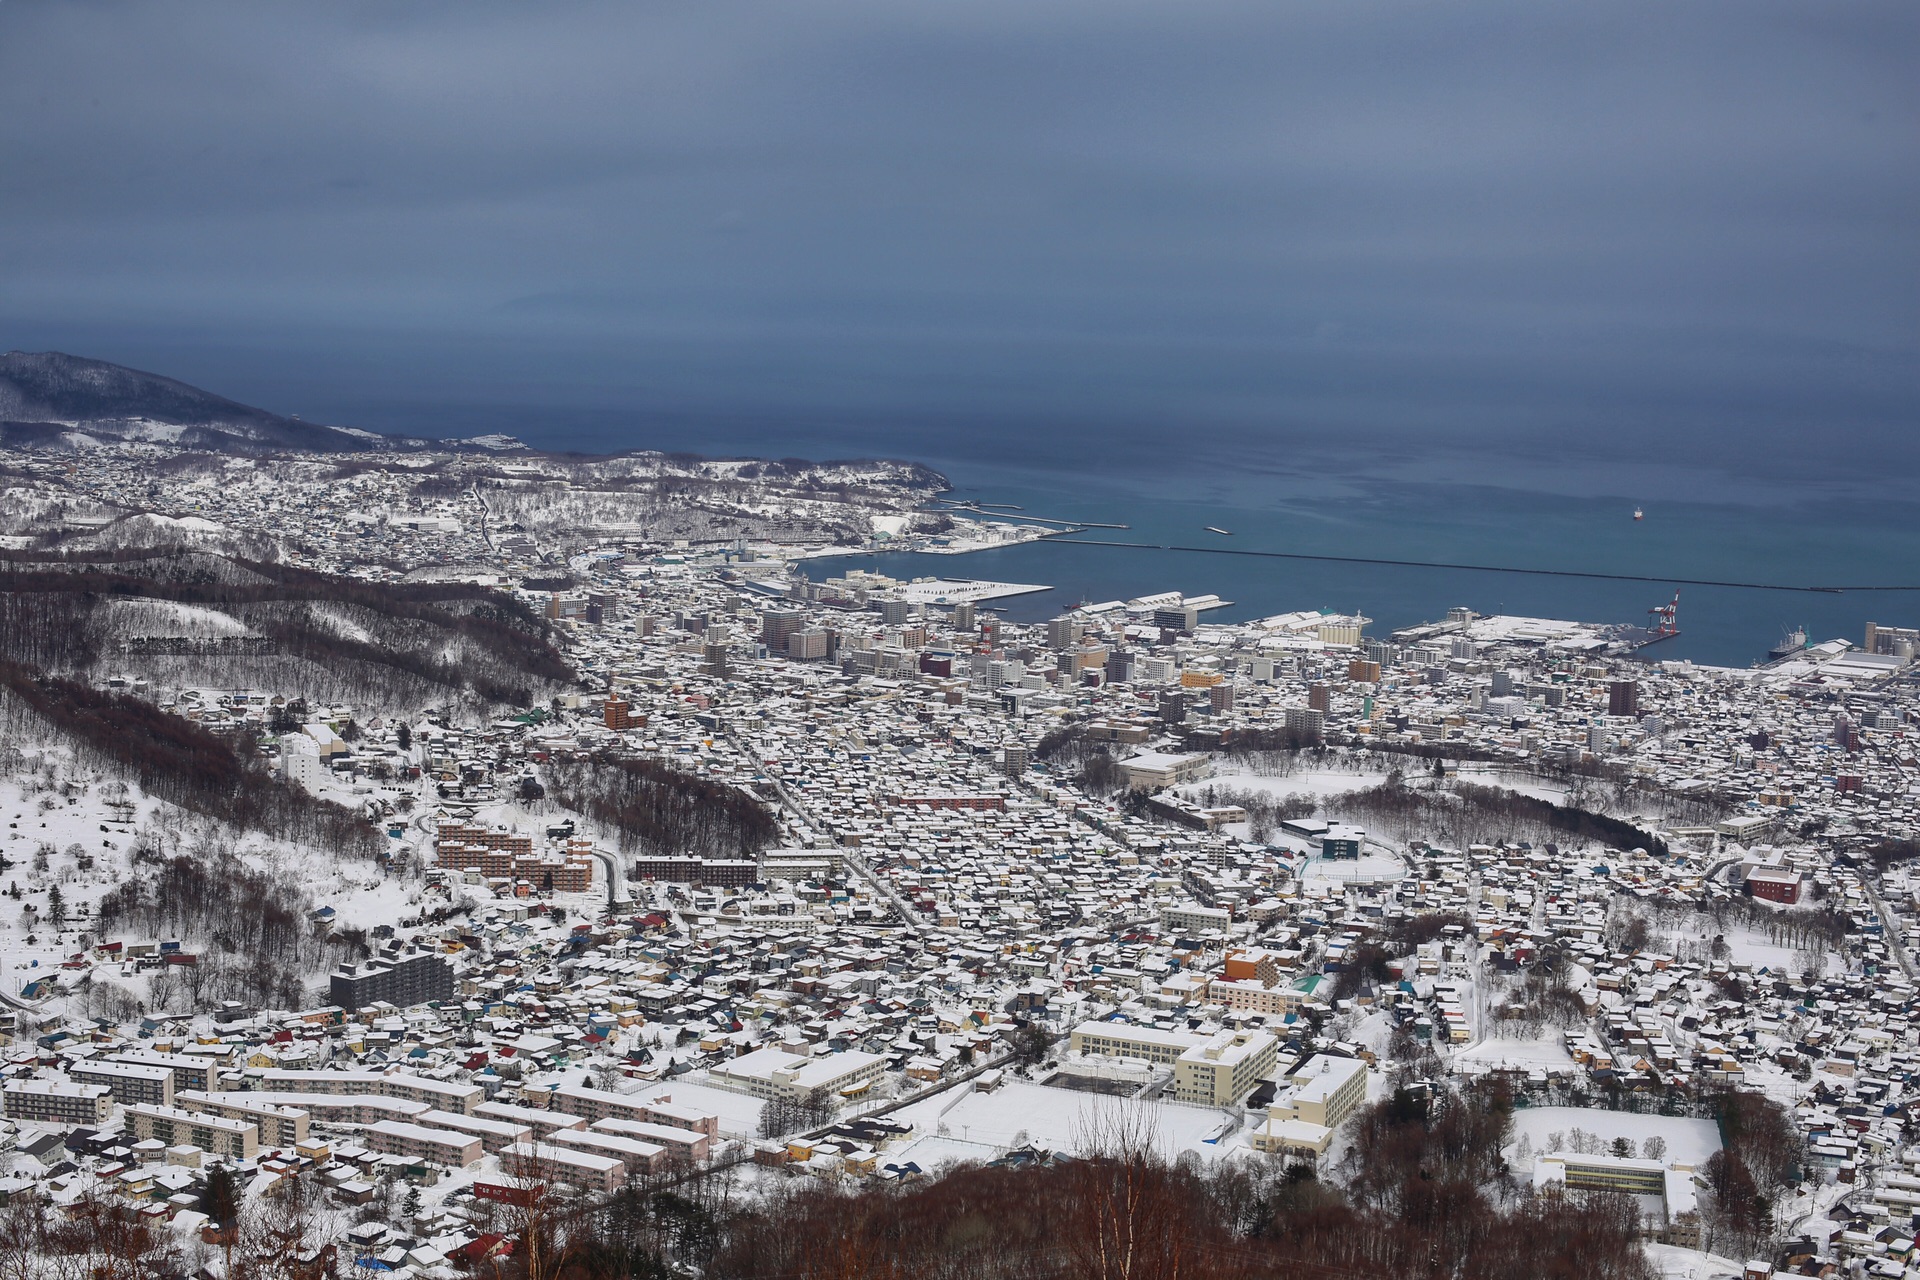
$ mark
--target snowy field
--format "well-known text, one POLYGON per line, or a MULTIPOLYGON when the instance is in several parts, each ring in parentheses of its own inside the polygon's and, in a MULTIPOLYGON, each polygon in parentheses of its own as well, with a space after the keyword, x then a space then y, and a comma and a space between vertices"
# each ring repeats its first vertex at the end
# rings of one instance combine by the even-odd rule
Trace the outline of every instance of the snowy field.
POLYGON ((1728 947, 1730 960, 1735 964, 1750 966, 1757 972, 1762 969, 1798 975, 1809 963, 1819 955, 1819 951, 1803 951, 1773 943, 1757 932, 1741 929, 1729 931, 1723 935, 1728 947))
POLYGON ((1144 1123, 1152 1133, 1155 1146, 1169 1160, 1189 1150, 1207 1159, 1217 1158, 1227 1146, 1206 1141, 1223 1133, 1232 1122, 1226 1112, 1172 1103, 1124 1101, 1012 1080, 990 1093, 970 1092, 955 1104, 950 1094, 934 1096, 894 1114, 926 1134, 956 1139, 972 1148, 1007 1149, 1029 1143, 1051 1150, 1084 1155, 1093 1137, 1109 1122, 1144 1123))
POLYGON ((1492 766, 1463 763, 1458 767, 1457 780, 1483 786, 1496 787, 1556 804, 1565 803, 1568 789, 1562 784, 1545 781, 1523 774, 1492 766))
POLYGON ((1176 789, 1177 793, 1188 800, 1201 801, 1208 790, 1254 792, 1280 797, 1296 794, 1306 794, 1320 800, 1370 788, 1385 783, 1386 771, 1338 769, 1323 769, 1278 776, 1243 773, 1222 774, 1176 789))
MULTIPOLYGON (((1606 1145, 1623 1136, 1634 1144, 1636 1157, 1642 1153, 1647 1138, 1657 1136, 1667 1142, 1666 1161, 1700 1167, 1721 1145, 1716 1124, 1708 1119, 1648 1115, 1586 1108, 1540 1107, 1514 1110, 1511 1152, 1520 1147, 1524 1138, 1532 1155, 1547 1154, 1556 1134, 1563 1149, 1570 1149, 1575 1128, 1596 1136, 1606 1145)), ((1529 1165, 1530 1161, 1515 1159, 1516 1167, 1529 1165)))
POLYGON ((1458 1068, 1471 1070, 1503 1068, 1541 1069, 1551 1073, 1572 1073, 1575 1064, 1565 1047, 1562 1033, 1555 1032, 1538 1037, 1519 1039, 1489 1039, 1451 1054, 1450 1060, 1458 1068))
POLYGON ((1407 865, 1402 859, 1370 850, 1355 859, 1326 859, 1312 856, 1301 870, 1301 880, 1309 882, 1319 881, 1334 884, 1368 884, 1397 882, 1407 874, 1407 865))
POLYGON ((1737 1278, 1743 1274, 1742 1263, 1733 1259, 1689 1249, 1649 1242, 1646 1246, 1647 1257, 1662 1280, 1718 1280, 1722 1277, 1737 1278))

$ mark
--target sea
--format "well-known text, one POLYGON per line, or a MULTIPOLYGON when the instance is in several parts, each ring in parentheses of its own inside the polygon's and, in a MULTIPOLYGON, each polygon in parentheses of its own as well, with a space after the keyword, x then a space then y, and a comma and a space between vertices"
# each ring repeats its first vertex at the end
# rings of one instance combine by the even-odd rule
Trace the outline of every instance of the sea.
POLYGON ((1651 610, 1677 600, 1678 635, 1639 651, 1643 659, 1748 668, 1798 628, 1814 643, 1836 638, 1862 643, 1867 623, 1920 628, 1920 503, 1902 478, 1797 466, 1791 457, 1756 466, 1721 465, 1709 454, 1614 459, 1593 449, 1578 457, 1488 443, 1368 442, 1116 432, 1092 426, 900 431, 708 423, 633 433, 607 421, 518 430, 531 444, 568 449, 667 448, 717 455, 830 458, 887 456, 925 462, 945 474, 958 501, 1003 505, 1009 518, 1042 517, 1090 526, 1068 537, 961 555, 878 552, 805 562, 815 579, 856 567, 903 578, 939 576, 1044 584, 1051 590, 999 602, 1010 620, 1043 620, 1081 603, 1123 600, 1161 591, 1217 595, 1233 604, 1203 615, 1210 621, 1239 621, 1298 609, 1324 609, 1371 618, 1370 635, 1445 617, 1450 609, 1647 627, 1651 610))

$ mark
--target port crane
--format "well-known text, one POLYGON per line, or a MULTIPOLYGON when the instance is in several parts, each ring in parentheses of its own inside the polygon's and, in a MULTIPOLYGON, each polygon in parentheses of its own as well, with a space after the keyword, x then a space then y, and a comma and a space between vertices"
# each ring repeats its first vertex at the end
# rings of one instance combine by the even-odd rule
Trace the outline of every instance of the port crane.
POLYGON ((1648 610, 1649 620, 1649 632, 1652 639, 1663 639, 1678 636, 1677 615, 1679 593, 1676 589, 1674 597, 1669 603, 1652 607, 1648 610))

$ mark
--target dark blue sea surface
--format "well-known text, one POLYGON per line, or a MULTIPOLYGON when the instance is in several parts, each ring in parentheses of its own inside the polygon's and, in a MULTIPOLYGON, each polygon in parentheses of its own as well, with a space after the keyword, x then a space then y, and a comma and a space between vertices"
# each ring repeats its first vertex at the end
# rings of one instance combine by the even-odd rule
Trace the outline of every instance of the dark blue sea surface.
POLYGON ((1920 503, 1909 433, 1890 431, 1869 441, 1793 440, 1735 426, 1665 433, 1631 421, 1612 431, 1514 433, 1489 425, 1425 431, 1403 424, 1366 433, 1294 424, 1263 429, 1100 421, 1059 411, 1023 420, 1011 416, 890 418, 790 413, 691 416, 516 412, 504 407, 494 415, 407 422, 408 428, 436 432, 508 429, 538 447, 595 452, 644 447, 712 455, 920 460, 950 477, 955 499, 1018 504, 1033 516, 1128 525, 1076 535, 1085 539, 1214 549, 1206 552, 1097 547, 1052 541, 959 556, 881 554, 808 562, 815 577, 852 564, 900 576, 933 575, 1044 583, 1055 590, 1005 602, 1008 617, 1039 620, 1074 605, 1173 590, 1217 594, 1236 603, 1206 617, 1231 621, 1309 607, 1361 612, 1376 621, 1369 634, 1442 617, 1452 607, 1615 624, 1646 625, 1649 609, 1680 593, 1680 636, 1644 650, 1643 657, 1745 667, 1762 659, 1790 628, 1805 626, 1811 640, 1862 640, 1867 622, 1920 627, 1920 503), (1635 576, 1637 581, 1264 558, 1217 553, 1248 550, 1635 576), (1796 587, 1902 587, 1906 590, 1819 592, 1686 584, 1686 580, 1796 587))
POLYGON ((1163 474, 1057 471, 1039 475, 1000 465, 946 464, 960 500, 1017 504, 1032 515, 1130 526, 966 555, 878 554, 809 562, 806 571, 816 579, 855 566, 903 577, 934 575, 1048 584, 1054 591, 1004 601, 1007 617, 1026 620, 1049 617, 1079 602, 1124 599, 1162 590, 1217 594, 1235 603, 1205 616, 1226 622, 1308 607, 1361 613, 1375 620, 1369 634, 1443 617, 1456 604, 1481 611, 1645 626, 1649 609, 1679 595, 1679 636, 1643 650, 1643 657, 1742 667, 1761 660, 1788 628, 1804 625, 1811 641, 1840 637, 1860 643, 1867 622, 1920 626, 1920 509, 1705 474, 1638 472, 1627 479, 1649 492, 1639 500, 1618 491, 1632 486, 1605 470, 1510 468, 1414 478, 1412 460, 1392 468, 1200 470, 1172 463, 1163 474), (1644 581, 1257 557, 1247 551, 1634 576, 1644 581), (1083 546, 1093 540, 1195 549, 1083 546), (1763 584, 1758 586, 1691 585, 1687 580, 1763 584), (1762 588, 1842 587, 1838 592, 1762 588))

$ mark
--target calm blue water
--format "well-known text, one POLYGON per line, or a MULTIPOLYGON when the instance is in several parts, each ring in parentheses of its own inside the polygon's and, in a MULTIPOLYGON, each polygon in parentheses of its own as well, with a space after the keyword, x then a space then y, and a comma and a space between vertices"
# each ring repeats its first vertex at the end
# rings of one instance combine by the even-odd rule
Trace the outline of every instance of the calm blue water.
MULTIPOLYGON (((1042 543, 962 556, 873 555, 809 562, 815 578, 852 564, 903 577, 938 575, 1050 584, 1055 590, 1006 602, 1009 617, 1043 619, 1079 602, 1124 599, 1156 591, 1213 592, 1237 603, 1207 617, 1232 621, 1306 607, 1358 611, 1375 620, 1372 634, 1442 617, 1450 607, 1644 626, 1649 608, 1671 599, 1677 578, 1814 586, 1920 585, 1920 503, 1899 440, 1868 448, 1836 448, 1813 438, 1792 449, 1735 436, 1677 438, 1669 449, 1624 429, 1613 438, 1582 436, 1554 449, 1485 432, 1440 434, 1403 431, 1370 440, 1302 428, 1239 433, 1065 420, 889 421, 760 416, 680 421, 583 414, 531 418, 502 411, 499 422, 466 418, 465 430, 498 426, 540 447, 583 450, 680 449, 718 456, 891 457, 921 460, 949 476, 957 498, 1021 504, 1032 515, 1130 525, 1083 535, 1104 540, 1641 575, 1658 581, 1624 582, 1042 543), (1207 524, 1233 530, 1231 539, 1203 532, 1207 524)), ((1832 594, 1682 585, 1678 637, 1647 650, 1645 656, 1743 667, 1761 659, 1791 626, 1805 625, 1811 639, 1862 640, 1866 622, 1920 626, 1920 590, 1832 594)))
MULTIPOLYGON (((1129 530, 1092 530, 1079 538, 1225 548, 1796 585, 1920 584, 1920 511, 1826 495, 1765 494, 1707 477, 1664 477, 1677 493, 1639 501, 1646 519, 1633 521, 1634 499, 1516 487, 1539 479, 1506 475, 1498 485, 1460 480, 1412 482, 1385 475, 1250 477, 1245 472, 1214 475, 1036 477, 999 467, 948 466, 959 498, 1017 503, 1034 515, 1129 524, 1129 530), (1227 539, 1203 531, 1208 524, 1233 531, 1227 539), (1705 498, 1677 496, 1690 482, 1705 498)), ((1235 621, 1302 607, 1358 611, 1375 620, 1372 633, 1442 617, 1450 606, 1594 622, 1646 624, 1648 609, 1673 597, 1671 584, 1269 559, 1191 551, 1114 549, 1046 542, 961 556, 882 554, 810 562, 808 573, 817 579, 853 565, 905 578, 930 574, 1049 584, 1055 590, 1006 602, 1007 616, 1028 621, 1049 617, 1078 602, 1122 599, 1160 590, 1218 594, 1236 603, 1207 617, 1235 621)), ((1868 620, 1895 625, 1920 624, 1920 590, 1836 594, 1681 585, 1679 637, 1647 650, 1646 657, 1743 666, 1761 659, 1789 625, 1805 625, 1813 641, 1841 636, 1859 644, 1868 620)))

